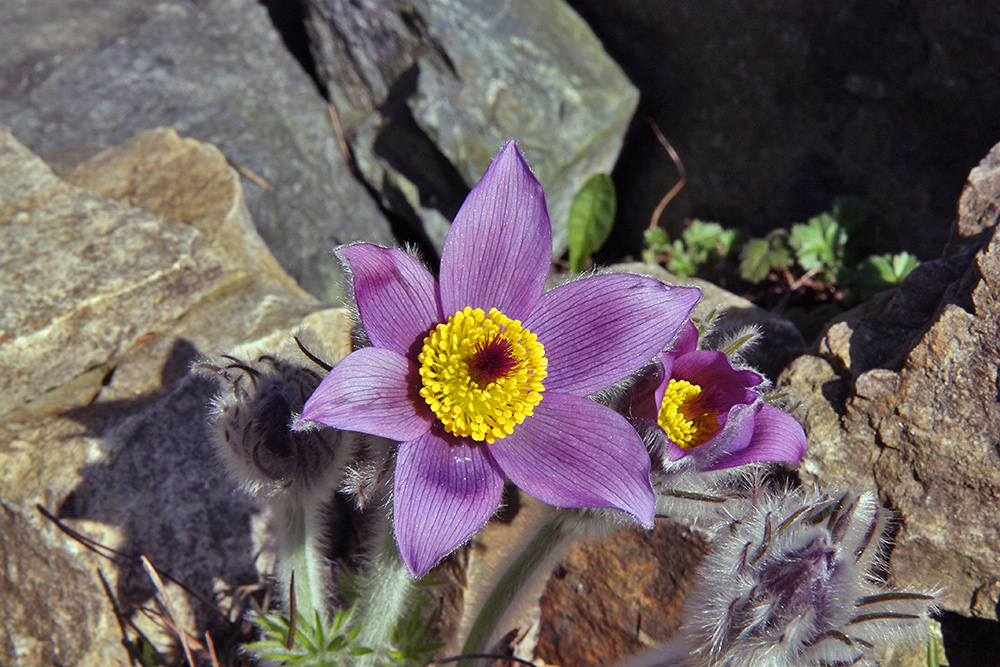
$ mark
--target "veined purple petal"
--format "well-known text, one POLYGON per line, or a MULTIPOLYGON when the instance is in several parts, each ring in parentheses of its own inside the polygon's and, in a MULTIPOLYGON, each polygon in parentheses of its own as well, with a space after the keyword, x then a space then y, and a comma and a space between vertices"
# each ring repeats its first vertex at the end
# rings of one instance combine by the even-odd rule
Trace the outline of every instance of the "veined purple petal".
POLYGON ((387 349, 412 359, 416 358, 423 340, 429 330, 444 320, 440 307, 437 284, 427 269, 417 260, 403 250, 386 248, 364 243, 357 243, 339 248, 335 253, 347 263, 353 275, 354 293, 365 332, 374 346, 387 349))
POLYGON ((541 295, 551 262, 552 246, 552 231, 542 187, 532 173, 513 140, 496 157, 478 184, 472 189, 455 218, 444 244, 439 275, 442 307, 446 317, 467 306, 488 311, 494 306, 509 318, 523 321, 541 295))
POLYGON ((694 323, 689 320, 682 325, 679 333, 673 344, 671 351, 679 355, 697 350, 699 335, 697 327, 694 323))
MULTIPOLYGON (((754 371, 734 369, 728 357, 720 351, 696 350, 675 357, 672 372, 672 379, 685 380, 702 388, 702 394, 699 398, 699 405, 710 411, 725 413, 734 405, 754 402, 758 395, 748 389, 760 384, 764 379, 754 371)), ((658 391, 658 400, 662 400, 663 393, 658 391)))
POLYGON ((548 374, 544 382, 546 390, 584 396, 605 388, 637 370, 653 358, 671 342, 700 298, 700 290, 690 287, 669 287, 652 278, 628 274, 604 274, 572 282, 545 293, 523 325, 544 345, 548 366, 548 374))
POLYGON ((306 427, 303 422, 316 422, 335 428, 365 433, 401 441, 417 438, 428 431, 435 418, 426 402, 417 393, 421 383, 417 365, 398 353, 378 348, 368 347, 353 352, 335 366, 305 403, 302 414, 293 427, 299 429, 306 427))
POLYGON ((775 407, 764 404, 754 416, 752 437, 747 447, 725 458, 718 460, 709 470, 733 467, 749 463, 772 461, 781 461, 797 465, 807 450, 807 440, 803 427, 794 417, 775 407))
POLYGON ((442 558, 459 546, 487 522, 499 507, 504 483, 504 476, 483 446, 452 437, 434 428, 416 440, 404 442, 399 446, 395 470, 393 497, 394 528, 401 555, 411 573, 417 577, 423 576, 442 558))
POLYGON ((503 471, 517 486, 541 501, 560 507, 613 507, 631 514, 646 527, 652 527, 655 507, 655 501, 649 478, 650 460, 647 450, 631 425, 621 416, 604 406, 585 398, 546 391, 540 404, 534 408, 534 414, 514 428, 513 433, 488 445, 488 449, 503 471))

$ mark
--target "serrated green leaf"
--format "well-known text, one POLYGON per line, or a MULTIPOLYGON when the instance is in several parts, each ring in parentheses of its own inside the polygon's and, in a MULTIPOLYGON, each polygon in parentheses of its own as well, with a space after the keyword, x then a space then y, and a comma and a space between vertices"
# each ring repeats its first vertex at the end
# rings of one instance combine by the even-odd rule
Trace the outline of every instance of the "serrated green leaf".
POLYGON ((707 222, 697 219, 693 219, 690 223, 683 231, 681 235, 682 238, 689 249, 698 248, 707 251, 716 250, 720 242, 720 238, 724 233, 724 229, 719 223, 707 222))
POLYGON ((669 236, 663 228, 657 227, 649 228, 644 231, 644 242, 647 247, 654 248, 661 248, 666 247, 669 243, 669 236))
POLYGON ((786 268, 792 264, 792 257, 784 241, 785 236, 772 234, 765 239, 753 238, 744 243, 740 254, 741 260, 740 267, 741 277, 753 283, 758 283, 767 277, 771 270, 786 268))
POLYGON ((613 181, 608 174, 599 173, 592 176, 578 192, 572 203, 569 215, 567 235, 570 271, 577 272, 584 270, 592 254, 604 244, 611 232, 616 210, 616 197, 613 181))
POLYGON ((919 266, 920 262, 915 257, 904 251, 892 257, 892 270, 897 283, 901 283, 911 272, 919 266))
POLYGON ((681 244, 679 253, 676 248, 681 242, 675 240, 675 252, 668 261, 666 265, 668 270, 679 276, 688 277, 696 276, 698 270, 698 266, 693 257, 685 251, 681 244))
POLYGON ((764 239, 752 238, 742 245, 740 271, 743 278, 753 283, 757 283, 765 279, 771 270, 771 266, 768 260, 769 244, 764 239))
POLYGON ((843 258, 843 252, 847 239, 847 233, 830 213, 824 213, 810 219, 807 223, 793 225, 789 238, 789 245, 795 250, 798 263, 807 270, 824 270, 831 279, 835 277, 843 258))
POLYGON ((882 255, 869 257, 858 265, 854 278, 858 298, 867 298, 879 292, 887 290, 900 285, 909 273, 919 266, 919 261, 913 256, 905 252, 895 255, 882 255))

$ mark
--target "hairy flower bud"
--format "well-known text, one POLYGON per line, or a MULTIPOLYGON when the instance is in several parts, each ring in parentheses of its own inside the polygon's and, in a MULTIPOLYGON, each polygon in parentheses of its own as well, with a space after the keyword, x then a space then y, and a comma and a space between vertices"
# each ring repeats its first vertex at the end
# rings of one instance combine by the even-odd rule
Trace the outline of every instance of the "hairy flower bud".
POLYGON ((305 401, 320 383, 321 376, 312 369, 270 354, 253 353, 247 350, 197 364, 196 372, 216 380, 221 389, 213 400, 210 411, 210 427, 216 452, 235 481, 254 496, 281 491, 299 495, 311 492, 325 494, 336 484, 353 448, 341 431, 332 429, 291 431, 292 417, 300 412, 305 401))
POLYGON ((923 622, 935 600, 933 594, 890 589, 878 575, 885 568, 883 548, 888 540, 889 516, 871 492, 822 493, 797 491, 783 494, 754 494, 748 511, 722 528, 702 565, 687 604, 687 621, 678 642, 633 664, 718 666, 723 667, 876 665, 873 649, 878 645, 922 640, 923 622))

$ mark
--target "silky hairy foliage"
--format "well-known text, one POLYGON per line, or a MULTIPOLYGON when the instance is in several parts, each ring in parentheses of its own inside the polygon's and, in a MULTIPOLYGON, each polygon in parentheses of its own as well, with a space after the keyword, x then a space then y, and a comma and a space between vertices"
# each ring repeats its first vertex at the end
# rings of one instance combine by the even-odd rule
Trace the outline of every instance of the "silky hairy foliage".
POLYGON ((828 667, 853 665, 875 667, 875 646, 923 641, 924 621, 935 599, 932 593, 890 589, 880 578, 891 519, 874 494, 851 491, 840 493, 796 492, 765 494, 757 490, 747 501, 747 512, 737 512, 728 524, 722 527, 701 567, 687 604, 686 621, 678 641, 629 665, 679 665, 705 667, 828 667))

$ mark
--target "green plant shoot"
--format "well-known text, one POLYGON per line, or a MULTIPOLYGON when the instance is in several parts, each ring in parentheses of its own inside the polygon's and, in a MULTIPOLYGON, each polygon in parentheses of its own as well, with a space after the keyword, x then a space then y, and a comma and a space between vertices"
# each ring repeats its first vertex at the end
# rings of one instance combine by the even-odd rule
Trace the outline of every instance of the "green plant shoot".
POLYGON ((616 196, 613 182, 609 174, 599 173, 592 176, 577 193, 571 206, 568 223, 569 268, 571 272, 580 272, 586 268, 591 256, 604 244, 610 234, 616 211, 616 196))

